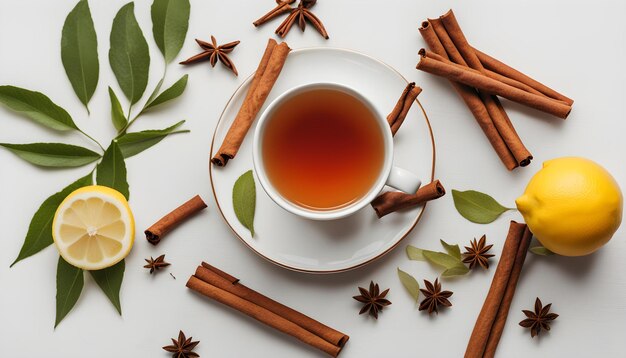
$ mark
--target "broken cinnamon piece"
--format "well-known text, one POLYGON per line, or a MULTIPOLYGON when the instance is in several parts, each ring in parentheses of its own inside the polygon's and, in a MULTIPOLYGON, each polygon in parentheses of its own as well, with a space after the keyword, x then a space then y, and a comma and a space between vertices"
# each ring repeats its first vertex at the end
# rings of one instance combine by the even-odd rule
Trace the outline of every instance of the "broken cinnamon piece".
POLYGON ((217 166, 225 166, 229 160, 235 157, 246 135, 273 87, 283 67, 288 55, 291 50, 285 42, 279 44, 274 40, 270 38, 264 54, 256 71, 240 109, 226 135, 221 146, 215 155, 210 161, 217 166))
POLYGON ((422 204, 441 197, 445 195, 445 189, 439 180, 436 180, 431 183, 421 187, 415 194, 409 194, 401 192, 385 192, 373 200, 371 204, 379 218, 381 218, 393 212, 422 204))
POLYGON ((387 117, 388 122, 391 128, 392 135, 395 135, 398 130, 401 126, 409 111, 412 105, 422 90, 420 87, 415 85, 415 82, 411 82, 406 86, 401 95, 397 103, 392 111, 387 117))
POLYGON ((149 228, 145 232, 147 241, 154 245, 157 245, 163 237, 166 234, 193 215, 206 208, 207 206, 205 202, 201 199, 199 195, 197 195, 192 198, 163 217, 149 228))

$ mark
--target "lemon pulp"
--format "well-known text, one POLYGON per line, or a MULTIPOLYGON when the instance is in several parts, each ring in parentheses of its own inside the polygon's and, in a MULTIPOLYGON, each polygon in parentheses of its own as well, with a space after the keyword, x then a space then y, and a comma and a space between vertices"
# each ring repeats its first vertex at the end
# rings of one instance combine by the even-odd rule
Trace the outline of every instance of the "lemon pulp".
POLYGON ((127 256, 132 247, 134 239, 134 221, 132 213, 124 196, 113 189, 106 187, 94 185, 78 189, 69 195, 61 204, 57 210, 53 224, 53 239, 62 257, 69 263, 77 267, 88 270, 97 270, 112 266, 127 256))

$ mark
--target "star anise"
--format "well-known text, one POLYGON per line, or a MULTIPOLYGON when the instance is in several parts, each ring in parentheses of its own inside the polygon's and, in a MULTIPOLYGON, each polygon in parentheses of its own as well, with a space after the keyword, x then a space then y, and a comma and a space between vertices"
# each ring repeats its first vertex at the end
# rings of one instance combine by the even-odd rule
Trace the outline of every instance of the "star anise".
POLYGON ((421 302, 419 307, 419 311, 426 310, 427 308, 429 315, 433 312, 438 313, 438 306, 440 305, 448 307, 452 306, 451 302, 447 299, 454 293, 450 291, 441 291, 441 286, 437 278, 433 285, 430 281, 424 280, 424 283, 427 289, 419 289, 426 298, 421 302))
POLYGON ((369 287, 369 291, 362 287, 358 287, 361 295, 357 296, 353 296, 354 299, 364 304, 362 308, 359 313, 360 314, 367 312, 376 319, 378 319, 378 313, 382 311, 385 306, 391 305, 391 302, 385 298, 390 289, 384 290, 381 294, 378 284, 374 284, 372 280, 369 287))
POLYGON ((292 8, 290 5, 296 1, 294 0, 276 0, 277 6, 264 15, 252 23, 256 27, 265 23, 272 19, 281 15, 287 12, 291 12, 292 8))
POLYGON ((464 263, 469 263, 469 268, 471 269, 478 264, 485 269, 488 269, 489 267, 488 259, 496 255, 486 253, 491 249, 493 245, 486 245, 486 235, 483 235, 478 242, 475 238, 471 243, 471 247, 465 246, 466 252, 462 253, 465 257, 463 260, 464 263))
POLYGON ((165 261, 164 262, 165 255, 161 255, 154 259, 151 256, 150 259, 146 259, 144 260, 148 263, 142 267, 149 269, 151 274, 156 271, 160 270, 162 268, 170 265, 171 264, 165 261))
POLYGON ((185 65, 195 63, 208 58, 212 67, 215 67, 218 60, 225 66, 231 70, 237 76, 238 72, 234 64, 226 54, 230 53, 241 41, 235 41, 222 45, 218 46, 215 37, 211 35, 211 43, 197 39, 195 40, 203 50, 203 52, 193 56, 186 60, 179 63, 185 65))
POLYGON ((326 39, 329 38, 328 34, 320 19, 309 10, 309 9, 315 5, 317 0, 301 0, 296 8, 291 8, 291 11, 289 15, 277 29, 275 33, 281 37, 284 38, 290 30, 294 23, 297 21, 301 31, 305 31, 306 21, 310 22, 315 29, 326 39))
POLYGON ((548 331, 550 330, 549 322, 557 318, 560 315, 553 313, 549 313, 551 307, 551 303, 543 307, 541 301, 537 296, 535 303, 534 312, 527 310, 523 310, 523 313, 528 317, 520 322, 519 321, 519 325, 526 328, 530 328, 531 337, 538 336, 542 329, 548 331))
POLYGON ((199 341, 192 341, 192 337, 186 338, 185 334, 181 331, 179 331, 178 340, 171 339, 173 344, 167 346, 161 347, 168 352, 173 353, 172 358, 178 358, 201 357, 196 353, 192 350, 199 344, 199 341))

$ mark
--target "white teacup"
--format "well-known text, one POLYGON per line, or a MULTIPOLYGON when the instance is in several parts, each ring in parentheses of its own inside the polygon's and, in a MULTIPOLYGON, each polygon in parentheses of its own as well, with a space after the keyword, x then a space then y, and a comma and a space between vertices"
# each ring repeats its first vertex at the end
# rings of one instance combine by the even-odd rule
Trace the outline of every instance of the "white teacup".
POLYGON ((285 210, 302 217, 315 220, 333 220, 342 218, 353 214, 370 203, 382 190, 385 185, 390 186, 406 193, 415 193, 421 185, 420 179, 414 174, 401 168, 393 166, 393 138, 391 130, 386 118, 377 111, 370 101, 355 90, 347 86, 335 83, 312 83, 292 88, 273 100, 261 115, 254 134, 253 145, 253 156, 254 168, 261 185, 270 198, 285 210), (368 192, 360 199, 346 206, 331 210, 315 210, 300 206, 284 198, 272 184, 267 175, 264 166, 262 152, 264 132, 268 125, 272 120, 274 112, 288 99, 295 95, 317 89, 328 89, 341 91, 357 99, 372 112, 378 123, 383 136, 384 148, 384 161, 377 179, 368 192))

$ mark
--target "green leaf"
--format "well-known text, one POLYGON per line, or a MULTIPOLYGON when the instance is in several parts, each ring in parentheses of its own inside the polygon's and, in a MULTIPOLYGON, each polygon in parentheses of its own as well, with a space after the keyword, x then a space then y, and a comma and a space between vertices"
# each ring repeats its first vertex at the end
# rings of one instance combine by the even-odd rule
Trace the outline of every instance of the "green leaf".
POLYGON ((416 302, 417 304, 419 297, 419 284, 415 278, 407 273, 398 268, 397 269, 398 277, 403 285, 416 302))
POLYGON ((447 243, 443 240, 439 240, 444 248, 448 254, 458 259, 459 260, 461 260, 461 253, 460 249, 458 245, 451 245, 447 243))
POLYGON ((119 295, 120 290, 123 279, 125 267, 125 261, 123 260, 113 266, 101 270, 89 271, 93 278, 114 306, 121 316, 121 305, 119 295))
POLYGON ((158 143, 167 136, 171 134, 189 132, 189 130, 182 130, 176 131, 174 130, 186 122, 183 120, 167 128, 159 130, 148 130, 139 132, 127 133, 120 137, 117 142, 124 157, 129 158, 153 146, 158 143))
POLYGON ((149 74, 150 58, 148 46, 146 41, 134 15, 134 3, 131 2, 123 6, 115 16, 110 36, 109 62, 113 71, 122 90, 128 99, 132 104, 136 103, 142 96, 146 88, 149 74))
POLYGON ((176 57, 183 45, 187 33, 190 11, 190 5, 189 0, 154 0, 151 9, 151 14, 153 25, 153 35, 156 43, 164 57, 166 64, 170 62, 176 57))
POLYGON ((109 147, 104 154, 102 160, 98 165, 96 169, 96 180, 97 184, 112 188, 122 193, 129 200, 129 186, 127 182, 127 173, 123 155, 116 141, 112 141, 109 147))
POLYGON ((61 56, 65 71, 76 94, 89 112, 88 104, 94 93, 97 86, 99 75, 99 67, 97 47, 97 39, 91 14, 87 0, 81 0, 68 15, 63 26, 61 44, 61 56))
POLYGON ((170 87, 164 91, 153 100, 148 102, 142 111, 145 111, 151 108, 174 99, 180 96, 184 91, 186 87, 188 79, 188 75, 185 75, 170 87))
POLYGON ((424 250, 418 248, 410 245, 408 245, 406 249, 407 254, 410 260, 413 260, 422 261, 426 260, 424 256, 423 255, 424 250))
POLYGON ((468 220, 476 223, 485 224, 490 223, 497 219, 502 213, 513 209, 504 207, 489 195, 474 190, 462 191, 452 190, 453 199, 456 208, 459 213, 468 220))
POLYGON ((53 103, 48 97, 41 93, 12 86, 0 86, 0 102, 13 111, 20 113, 42 125, 58 131, 78 130, 70 115, 62 108, 53 103))
POLYGON ((52 222, 57 209, 61 203, 70 193, 79 188, 93 184, 92 173, 91 173, 77 180, 57 193, 51 196, 44 201, 36 212, 31 220, 29 228, 23 245, 16 259, 11 265, 11 267, 18 262, 39 252, 53 243, 52 232, 52 222))
POLYGON ((464 265, 460 265, 445 270, 442 274, 442 277, 450 277, 464 275, 468 273, 470 271, 468 267, 464 265))
POLYGON ((252 236, 254 237, 254 229, 253 225, 255 213, 256 201, 256 190, 252 170, 249 170, 239 177, 235 183, 233 189, 233 208, 238 219, 244 226, 250 230, 252 236))
POLYGON ((111 119, 114 126, 116 130, 120 131, 127 125, 128 121, 125 115, 124 115, 122 107, 117 96, 110 86, 108 89, 111 105, 111 119))
POLYGON ((429 262, 433 264, 438 265, 446 269, 450 269, 452 268, 459 267, 460 265, 464 266, 460 260, 452 256, 445 253, 426 250, 423 250, 423 255, 429 262))
POLYGON ((84 279, 83 270, 69 264, 61 256, 59 259, 57 269, 57 283, 56 306, 56 313, 55 328, 72 309, 80 296, 84 283, 84 279))
POLYGON ((544 256, 548 256, 555 255, 555 253, 546 248, 542 246, 534 246, 529 249, 530 252, 536 255, 544 256))
POLYGON ((46 167, 55 167, 59 168, 70 167, 79 167, 95 161, 100 158, 100 154, 85 148, 77 146, 60 143, 44 143, 16 144, 0 143, 0 146, 5 147, 21 158, 35 165, 46 167))

